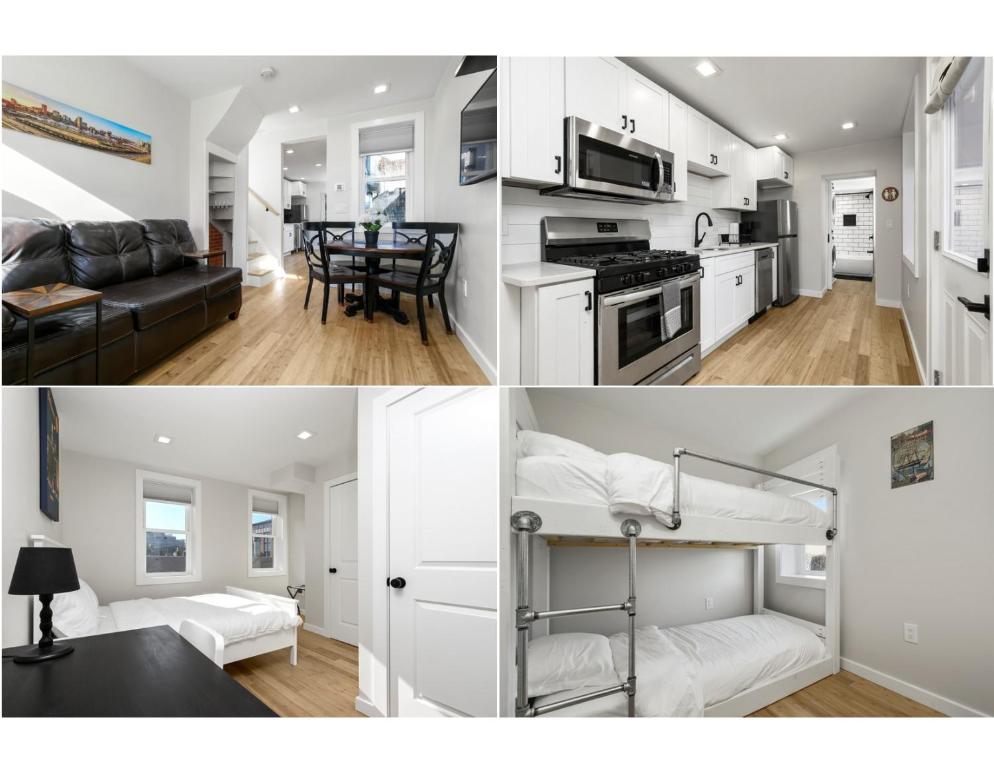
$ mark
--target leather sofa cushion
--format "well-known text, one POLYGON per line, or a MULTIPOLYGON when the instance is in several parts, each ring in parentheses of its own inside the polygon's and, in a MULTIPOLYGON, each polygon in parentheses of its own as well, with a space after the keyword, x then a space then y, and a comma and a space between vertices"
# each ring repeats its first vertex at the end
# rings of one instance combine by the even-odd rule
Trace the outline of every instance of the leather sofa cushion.
POLYGON ((163 280, 180 282, 189 286, 201 286, 204 290, 205 298, 209 299, 227 291, 241 283, 242 279, 242 274, 239 268, 209 266, 205 268, 189 267, 171 272, 164 276, 163 280))
POLYGON ((195 242, 186 222, 178 219, 166 219, 162 220, 144 220, 140 222, 145 231, 145 238, 151 253, 152 274, 158 276, 186 266, 184 253, 197 250, 195 242))
POLYGON ((98 290, 106 286, 152 276, 150 251, 145 243, 143 226, 138 221, 121 221, 117 222, 77 222, 69 224, 69 257, 73 283, 86 288, 98 290))
POLYGON ((59 222, 41 219, 27 219, 4 217, 2 225, 2 288, 4 292, 61 282, 70 283, 71 277, 68 257, 67 228, 59 222))
POLYGON ((206 300, 203 285, 191 285, 182 281, 170 280, 154 277, 149 277, 106 287, 103 291, 104 305, 128 309, 131 313, 135 328, 140 331, 206 300))
MULTIPOLYGON (((70 309, 39 318, 35 322, 35 340, 33 350, 33 364, 36 374, 83 354, 92 353, 95 347, 95 312, 93 304, 70 309)), ((125 309, 108 307, 105 303, 102 309, 101 346, 104 347, 133 333, 133 327, 130 315, 125 309)), ((3 359, 26 357, 27 333, 27 322, 21 318, 16 318, 13 328, 3 333, 3 359)), ((16 367, 23 372, 23 363, 16 367)))

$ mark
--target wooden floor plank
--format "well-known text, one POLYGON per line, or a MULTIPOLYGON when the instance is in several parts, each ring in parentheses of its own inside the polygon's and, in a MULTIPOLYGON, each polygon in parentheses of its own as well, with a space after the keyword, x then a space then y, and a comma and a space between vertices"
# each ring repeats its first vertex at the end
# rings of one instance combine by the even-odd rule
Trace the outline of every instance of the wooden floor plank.
POLYGON ((688 383, 698 385, 849 385, 857 384, 920 385, 910 340, 899 309, 876 306, 874 282, 838 280, 822 299, 801 296, 787 307, 773 309, 715 349, 702 362, 701 371, 688 383))
POLYGON ((286 257, 287 276, 259 289, 243 285, 243 304, 239 319, 218 324, 133 379, 129 383, 148 385, 378 385, 440 384, 467 385, 488 384, 487 378, 457 337, 446 333, 438 303, 434 309, 426 308, 430 345, 421 344, 413 298, 402 297, 402 307, 412 320, 406 327, 380 312, 370 324, 360 316, 348 318, 336 301, 336 293, 333 289, 326 324, 321 325, 321 285, 315 284, 308 310, 303 309, 307 280, 302 254, 286 257))
POLYGON ((940 713, 892 691, 846 671, 841 672, 823 679, 750 715, 750 717, 943 717, 940 713))

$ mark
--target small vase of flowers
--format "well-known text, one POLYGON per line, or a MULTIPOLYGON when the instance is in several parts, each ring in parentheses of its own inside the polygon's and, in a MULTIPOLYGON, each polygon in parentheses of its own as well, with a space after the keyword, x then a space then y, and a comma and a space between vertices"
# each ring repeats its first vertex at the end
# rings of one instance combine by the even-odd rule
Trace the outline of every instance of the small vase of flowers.
POLYGON ((374 216, 367 214, 359 222, 364 230, 365 242, 367 247, 372 248, 377 247, 379 233, 383 225, 383 220, 378 216, 374 216))

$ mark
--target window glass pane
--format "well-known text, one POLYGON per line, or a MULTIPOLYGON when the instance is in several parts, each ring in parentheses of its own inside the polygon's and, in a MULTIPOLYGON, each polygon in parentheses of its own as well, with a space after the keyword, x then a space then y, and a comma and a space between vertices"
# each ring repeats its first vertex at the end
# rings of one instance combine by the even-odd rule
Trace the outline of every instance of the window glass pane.
POLYGON ((274 538, 258 537, 253 536, 252 543, 252 568, 257 569, 270 569, 274 567, 274 538))
POLYGON ((949 112, 952 132, 951 143, 951 169, 948 229, 950 233, 949 247, 954 252, 970 258, 980 258, 984 245, 984 175, 983 171, 984 149, 983 131, 984 77, 984 60, 980 57, 973 57, 950 99, 949 112))
POLYGON ((406 220, 406 206, 407 180, 377 181, 366 179, 364 194, 364 213, 382 218, 391 222, 398 222, 406 220))
POLYGON ((172 533, 157 531, 146 531, 146 573, 182 573, 186 571, 186 560, 187 542, 185 533, 172 533))
POLYGON ((804 545, 804 558, 802 566, 806 572, 812 575, 824 575, 825 571, 826 557, 826 547, 822 545, 804 545))
POLYGON ((178 531, 186 531, 186 524, 187 506, 165 502, 146 500, 145 505, 145 528, 178 531))
POLYGON ((252 512, 251 523, 253 535, 273 535, 273 523, 274 515, 267 513, 252 512))
POLYGON ((375 154, 365 155, 363 159, 366 176, 370 178, 407 176, 406 162, 407 158, 407 152, 394 152, 396 153, 375 154))

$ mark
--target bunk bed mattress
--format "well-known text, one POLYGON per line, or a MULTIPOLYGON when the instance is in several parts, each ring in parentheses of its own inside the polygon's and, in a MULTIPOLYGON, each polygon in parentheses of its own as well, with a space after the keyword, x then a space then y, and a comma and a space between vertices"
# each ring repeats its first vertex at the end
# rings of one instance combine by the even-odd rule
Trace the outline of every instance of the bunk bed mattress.
MULTIPOLYGON (((622 453, 610 455, 599 454, 588 447, 579 452, 571 441, 563 441, 565 449, 557 450, 554 436, 543 435, 544 440, 539 441, 530 436, 520 437, 516 473, 516 495, 607 507, 611 513, 622 515, 651 515, 668 525, 672 522, 673 494, 673 469, 671 465, 633 454, 622 453)), ((808 526, 828 526, 830 517, 829 513, 803 500, 765 491, 698 477, 681 472, 681 515, 688 517, 726 518, 808 526)))
MULTIPOLYGON (((809 630, 792 622, 771 615, 752 615, 664 629, 650 626, 636 630, 636 668, 637 678, 636 715, 643 717, 700 716, 705 708, 721 703, 749 689, 804 668, 828 656, 823 642, 809 630)), ((627 717, 627 697, 623 693, 609 696, 551 712, 544 716, 575 717, 627 717)), ((621 633, 610 638, 617 673, 621 681, 627 676, 627 634, 621 633)), ((591 686, 536 698, 533 705, 547 704, 596 690, 591 686)))

